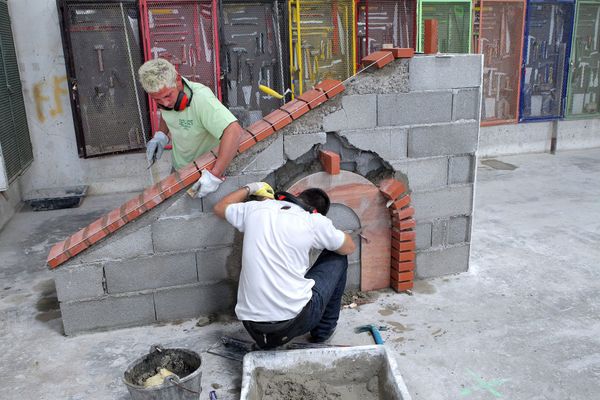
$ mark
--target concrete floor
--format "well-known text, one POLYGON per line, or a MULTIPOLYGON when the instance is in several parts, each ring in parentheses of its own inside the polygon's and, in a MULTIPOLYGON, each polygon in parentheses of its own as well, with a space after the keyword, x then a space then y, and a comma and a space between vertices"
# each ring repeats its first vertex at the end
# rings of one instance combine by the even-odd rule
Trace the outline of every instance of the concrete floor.
MULTIPOLYGON (((343 311, 333 343, 355 345, 372 344, 369 335, 352 333, 353 327, 367 323, 385 324, 392 329, 382 333, 394 355, 413 399, 583 399, 595 399, 600 391, 600 155, 600 149, 582 151, 502 157, 478 166, 470 271, 466 273, 417 282, 413 296, 382 290, 374 303, 343 311)), ((202 353, 202 399, 207 399, 209 390, 216 390, 219 399, 238 399, 241 380, 241 364, 205 352, 223 333, 246 337, 239 322, 217 322, 202 328, 196 327, 196 320, 66 337, 61 334, 62 326, 51 272, 44 266, 49 247, 132 196, 127 194, 87 198, 79 209, 38 212, 21 210, 0 233, 0 377, 0 398, 25 400, 56 399, 129 399, 120 377, 128 364, 147 352, 151 344, 159 343, 167 347, 184 347, 202 353)))

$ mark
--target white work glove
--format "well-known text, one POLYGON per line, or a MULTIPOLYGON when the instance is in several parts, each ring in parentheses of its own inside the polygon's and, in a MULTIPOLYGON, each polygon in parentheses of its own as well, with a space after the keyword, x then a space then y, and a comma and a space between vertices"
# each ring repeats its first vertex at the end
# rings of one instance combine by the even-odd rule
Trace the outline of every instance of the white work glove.
POLYGON ((254 182, 244 185, 248 190, 248 196, 255 195, 253 196, 264 197, 272 199, 274 198, 274 191, 268 183, 264 182, 254 182))
POLYGON ((213 175, 209 170, 203 169, 201 172, 202 174, 199 180, 192 186, 191 190, 196 192, 195 198, 201 198, 207 195, 216 191, 223 180, 213 175))
POLYGON ((154 136, 147 144, 146 156, 149 165, 160 159, 164 150, 164 147, 168 144, 169 140, 168 136, 162 131, 157 131, 154 136))

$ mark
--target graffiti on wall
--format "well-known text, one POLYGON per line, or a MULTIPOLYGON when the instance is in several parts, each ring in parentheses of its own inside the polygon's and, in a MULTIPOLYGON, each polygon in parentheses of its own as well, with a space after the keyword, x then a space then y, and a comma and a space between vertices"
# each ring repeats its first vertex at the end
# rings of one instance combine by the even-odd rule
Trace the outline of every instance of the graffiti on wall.
POLYGON ((63 83, 67 81, 67 76, 53 76, 51 85, 45 80, 33 84, 33 95, 35 103, 37 119, 42 123, 46 122, 47 116, 54 118, 64 113, 63 105, 64 97, 68 95, 68 91, 63 83))

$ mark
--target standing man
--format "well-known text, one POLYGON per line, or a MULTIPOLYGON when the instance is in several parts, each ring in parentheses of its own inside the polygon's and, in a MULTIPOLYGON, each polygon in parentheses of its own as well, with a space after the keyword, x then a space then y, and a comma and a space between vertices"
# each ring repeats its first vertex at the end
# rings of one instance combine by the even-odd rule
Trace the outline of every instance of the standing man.
POLYGON ((331 203, 325 192, 315 188, 306 190, 296 197, 284 192, 275 194, 275 198, 262 201, 245 201, 250 196, 259 196, 272 191, 269 185, 263 182, 254 182, 231 193, 214 206, 215 215, 225 219, 244 234, 241 272, 235 311, 237 316, 260 348, 267 349, 283 345, 295 337, 310 332, 312 342, 324 342, 334 333, 340 311, 342 295, 345 287, 348 262, 346 256, 354 251, 355 246, 350 236, 334 227, 331 221, 325 216, 331 203), (313 266, 309 267, 309 253, 312 248, 323 250, 313 266))
POLYGON ((149 165, 161 157, 165 146, 172 141, 172 161, 174 169, 179 169, 219 145, 219 155, 212 170, 203 170, 202 175, 195 187, 201 186, 195 197, 202 197, 209 193, 216 191, 223 179, 223 174, 238 150, 240 138, 243 130, 232 113, 217 99, 209 88, 199 83, 189 81, 180 76, 173 65, 166 60, 160 58, 148 61, 139 68, 139 79, 144 89, 157 103, 162 112, 158 130, 147 145, 147 158, 149 165))

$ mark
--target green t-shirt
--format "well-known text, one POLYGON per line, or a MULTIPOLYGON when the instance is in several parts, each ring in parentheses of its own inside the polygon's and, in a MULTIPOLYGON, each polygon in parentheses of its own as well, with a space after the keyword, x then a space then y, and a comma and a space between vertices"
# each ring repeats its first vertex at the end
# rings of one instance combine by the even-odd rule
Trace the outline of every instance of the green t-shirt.
POLYGON ((191 104, 184 111, 161 110, 161 114, 170 131, 172 144, 172 162, 175 169, 183 167, 218 145, 222 136, 224 129, 237 119, 215 96, 209 88, 199 83, 186 81, 193 92, 191 104))

